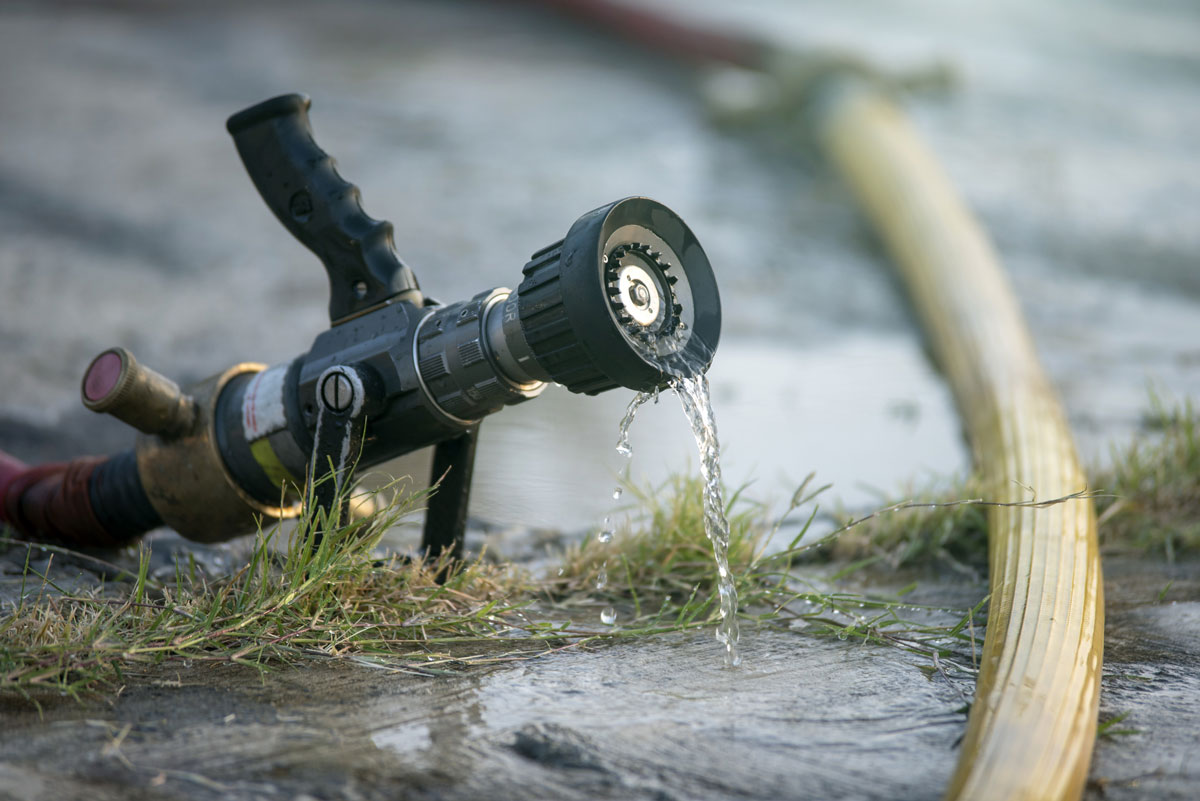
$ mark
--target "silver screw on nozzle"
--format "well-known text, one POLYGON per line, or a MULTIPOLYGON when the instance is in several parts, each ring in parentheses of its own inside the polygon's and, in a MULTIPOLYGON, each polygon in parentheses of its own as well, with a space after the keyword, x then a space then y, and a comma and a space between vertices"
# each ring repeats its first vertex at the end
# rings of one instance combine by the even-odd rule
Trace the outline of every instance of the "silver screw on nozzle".
POLYGON ((338 371, 327 375, 321 385, 321 393, 322 401, 329 410, 335 412, 342 412, 350 408, 354 400, 354 388, 348 376, 343 372, 338 371))

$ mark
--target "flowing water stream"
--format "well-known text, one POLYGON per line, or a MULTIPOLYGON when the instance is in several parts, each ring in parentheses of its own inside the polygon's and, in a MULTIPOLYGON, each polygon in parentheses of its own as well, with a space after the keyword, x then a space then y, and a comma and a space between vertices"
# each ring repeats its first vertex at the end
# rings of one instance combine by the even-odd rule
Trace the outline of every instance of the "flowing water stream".
MULTIPOLYGON (((704 522, 705 532, 712 545, 718 575, 719 621, 715 637, 725 646, 726 666, 737 667, 741 661, 738 645, 740 635, 737 618, 738 598, 728 559, 730 537, 729 524, 725 516, 720 467, 720 450, 707 377, 701 372, 689 376, 672 378, 668 385, 679 397, 697 442, 703 486, 704 522)), ((640 392, 630 403, 619 427, 617 451, 627 457, 633 455, 628 433, 638 409, 648 401, 657 400, 659 392, 640 392)))

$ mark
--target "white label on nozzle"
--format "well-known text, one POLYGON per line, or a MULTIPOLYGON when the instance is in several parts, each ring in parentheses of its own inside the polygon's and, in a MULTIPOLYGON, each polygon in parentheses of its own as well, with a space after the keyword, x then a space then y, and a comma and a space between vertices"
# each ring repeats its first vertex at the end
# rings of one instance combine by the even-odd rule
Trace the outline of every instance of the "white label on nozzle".
POLYGON ((279 365, 260 372, 250 382, 245 391, 243 398, 243 426, 245 438, 249 443, 286 428, 286 417, 283 397, 284 381, 288 365, 279 365))

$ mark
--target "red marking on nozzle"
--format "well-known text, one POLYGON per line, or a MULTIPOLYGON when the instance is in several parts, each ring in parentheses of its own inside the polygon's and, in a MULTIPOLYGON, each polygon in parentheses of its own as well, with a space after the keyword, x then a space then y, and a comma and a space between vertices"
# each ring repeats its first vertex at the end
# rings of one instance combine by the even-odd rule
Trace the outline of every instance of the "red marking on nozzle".
POLYGON ((86 374, 84 384, 84 392, 86 399, 92 402, 99 402, 109 395, 117 384, 121 376, 123 365, 122 359, 116 352, 108 351, 97 357, 90 366, 86 374))

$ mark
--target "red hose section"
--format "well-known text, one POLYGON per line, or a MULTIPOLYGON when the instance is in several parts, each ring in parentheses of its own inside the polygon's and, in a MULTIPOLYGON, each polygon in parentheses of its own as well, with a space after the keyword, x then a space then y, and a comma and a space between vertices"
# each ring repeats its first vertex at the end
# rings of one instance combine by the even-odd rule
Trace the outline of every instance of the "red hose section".
POLYGON ((651 47, 656 50, 695 60, 720 62, 751 68, 761 67, 768 47, 763 41, 749 35, 690 25, 664 15, 623 3, 606 0, 531 0, 538 4, 572 15, 596 26, 605 28, 630 40, 651 47))
MULTIPOLYGON (((0 502, 5 496, 7 485, 22 472, 29 468, 27 465, 8 454, 0 450, 0 502)), ((2 501, 0 503, 0 523, 5 520, 2 501)))
POLYGON ((113 547, 123 544, 123 540, 113 536, 99 523, 92 509, 89 490, 90 479, 95 468, 105 461, 104 457, 84 457, 68 462, 29 467, 0 451, 0 522, 7 524, 29 539, 80 547, 113 547))

